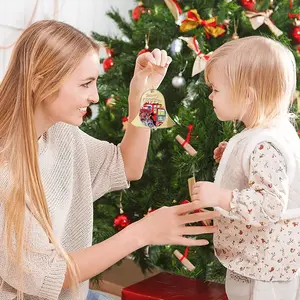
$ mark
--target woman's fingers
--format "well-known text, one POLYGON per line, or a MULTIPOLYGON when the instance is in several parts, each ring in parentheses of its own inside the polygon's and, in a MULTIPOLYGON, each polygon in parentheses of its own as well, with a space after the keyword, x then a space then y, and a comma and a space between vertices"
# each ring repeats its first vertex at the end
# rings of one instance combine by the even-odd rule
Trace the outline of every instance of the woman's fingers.
POLYGON ((193 235, 208 234, 217 232, 218 229, 217 226, 184 226, 181 231, 181 235, 193 235))
POLYGON ((178 245, 191 246, 204 246, 209 244, 209 242, 207 240, 203 239, 196 240, 196 239, 182 237, 178 237, 177 240, 176 238, 172 244, 178 245))
MULTIPOLYGON (((207 220, 211 220, 215 218, 220 216, 220 213, 216 211, 205 211, 207 212, 202 212, 190 214, 182 216, 181 217, 180 223, 182 224, 186 224, 198 222, 207 220)), ((196 202, 198 201, 193 201, 196 202)), ((187 205, 186 203, 185 205, 187 205)))
POLYGON ((151 53, 153 56, 156 62, 157 67, 158 66, 161 66, 162 55, 162 51, 156 48, 157 49, 154 49, 151 53))

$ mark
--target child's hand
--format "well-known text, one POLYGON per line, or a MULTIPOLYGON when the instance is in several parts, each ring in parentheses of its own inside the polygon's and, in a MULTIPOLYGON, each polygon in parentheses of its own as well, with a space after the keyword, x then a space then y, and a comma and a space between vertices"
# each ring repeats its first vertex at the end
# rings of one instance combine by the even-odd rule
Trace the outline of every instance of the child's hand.
POLYGON ((214 155, 213 157, 217 163, 219 163, 222 157, 224 150, 225 150, 228 143, 225 141, 224 141, 220 143, 219 144, 217 148, 216 147, 214 151, 214 155))
POLYGON ((202 208, 209 207, 220 207, 228 211, 230 210, 230 202, 232 198, 232 191, 218 187, 215 183, 202 181, 200 181, 195 183, 192 189, 192 198, 191 196, 192 201, 200 201, 201 205, 202 208))

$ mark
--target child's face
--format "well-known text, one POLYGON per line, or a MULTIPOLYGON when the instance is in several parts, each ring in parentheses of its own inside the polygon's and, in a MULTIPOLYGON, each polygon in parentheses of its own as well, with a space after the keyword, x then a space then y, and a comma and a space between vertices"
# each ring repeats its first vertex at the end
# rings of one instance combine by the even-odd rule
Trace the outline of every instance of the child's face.
POLYGON ((209 75, 209 81, 211 85, 212 91, 209 98, 213 103, 214 110, 219 120, 224 121, 231 121, 236 120, 237 113, 231 102, 231 90, 230 85, 224 73, 224 69, 222 61, 216 66, 214 66, 209 75))

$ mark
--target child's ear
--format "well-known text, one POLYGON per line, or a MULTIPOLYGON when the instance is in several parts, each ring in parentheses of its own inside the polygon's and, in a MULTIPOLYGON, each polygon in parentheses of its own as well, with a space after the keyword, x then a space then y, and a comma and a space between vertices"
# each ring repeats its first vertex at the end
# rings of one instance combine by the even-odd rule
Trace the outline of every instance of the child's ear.
POLYGON ((247 89, 246 100, 247 105, 251 105, 254 101, 255 102, 256 97, 256 93, 254 89, 254 87, 253 89, 250 85, 247 89))

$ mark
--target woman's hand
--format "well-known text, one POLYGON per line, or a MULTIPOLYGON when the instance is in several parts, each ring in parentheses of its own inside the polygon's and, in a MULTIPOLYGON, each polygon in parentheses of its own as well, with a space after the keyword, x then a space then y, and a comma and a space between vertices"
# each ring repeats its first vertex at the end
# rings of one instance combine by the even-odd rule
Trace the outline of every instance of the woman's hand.
POLYGON ((157 89, 164 78, 166 74, 169 65, 171 64, 172 58, 168 56, 166 50, 155 49, 151 52, 147 52, 142 54, 137 57, 135 68, 134 75, 131 81, 130 88, 130 94, 133 94, 139 96, 149 89, 153 88, 157 89))
POLYGON ((184 237, 184 235, 197 235, 211 233, 215 233, 217 230, 216 226, 185 226, 186 224, 193 223, 205 220, 210 220, 220 215, 217 211, 201 212, 194 213, 195 210, 201 208, 200 201, 195 201, 190 203, 169 207, 163 207, 152 212, 137 222, 136 222, 129 226, 133 228, 135 233, 140 239, 142 246, 151 245, 160 245, 171 244, 191 246, 200 246, 207 245, 209 241, 202 239, 197 239, 199 240, 184 237))

